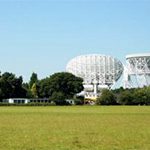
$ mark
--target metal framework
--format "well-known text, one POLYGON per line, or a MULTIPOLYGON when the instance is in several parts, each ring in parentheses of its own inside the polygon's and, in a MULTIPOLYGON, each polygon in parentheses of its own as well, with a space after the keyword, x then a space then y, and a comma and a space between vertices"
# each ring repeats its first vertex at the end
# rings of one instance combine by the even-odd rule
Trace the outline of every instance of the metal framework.
POLYGON ((122 74, 123 70, 123 66, 121 62, 118 60, 110 56, 108 56, 97 54, 91 54, 87 55, 82 55, 74 58, 67 64, 66 71, 71 73, 79 77, 83 78, 84 82, 83 83, 84 88, 85 98, 96 98, 99 93, 100 93, 101 89, 106 88, 111 88, 112 85, 119 79, 122 74))
POLYGON ((131 88, 138 87, 149 86, 150 84, 150 53, 145 53, 143 54, 137 54, 127 55, 126 58, 126 63, 127 63, 124 74, 124 88, 131 88))

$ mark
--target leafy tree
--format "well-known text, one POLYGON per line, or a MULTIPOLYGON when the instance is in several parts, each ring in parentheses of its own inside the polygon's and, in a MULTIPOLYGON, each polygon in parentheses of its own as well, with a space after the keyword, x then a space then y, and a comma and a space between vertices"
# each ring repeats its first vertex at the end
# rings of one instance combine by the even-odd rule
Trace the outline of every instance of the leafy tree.
POLYGON ((56 92, 58 91, 54 92, 53 91, 52 97, 51 95, 50 100, 54 101, 59 100, 65 100, 65 97, 63 93, 61 92, 56 92))
POLYGON ((58 91, 54 92, 53 91, 52 97, 51 95, 50 100, 55 102, 57 106, 58 105, 65 105, 69 104, 65 101, 65 97, 63 93, 61 92, 56 92, 58 91))
POLYGON ((135 92, 132 93, 130 90, 126 90, 122 92, 121 92, 119 96, 119 102, 118 100, 119 104, 126 105, 133 105, 134 104, 133 100, 134 102, 133 98, 134 99, 133 93, 135 92))
POLYGON ((23 80, 21 76, 18 78, 14 78, 14 80, 12 84, 14 92, 13 90, 12 98, 13 97, 26 97, 26 91, 22 86, 23 80))
POLYGON ((46 77, 48 78, 43 79, 39 81, 39 97, 43 98, 47 97, 47 98, 51 96, 52 95, 51 92, 50 86, 51 82, 50 84, 50 78, 46 77))
POLYGON ((115 92, 115 94, 118 100, 117 100, 119 104, 126 105, 149 105, 150 103, 150 87, 143 87, 145 88, 141 88, 125 89, 120 91, 116 94, 115 92))
POLYGON ((35 83, 32 85, 31 92, 34 98, 38 98, 38 88, 36 83, 35 83))
POLYGON ((39 82, 39 89, 40 97, 50 97, 54 94, 52 93, 58 92, 62 93, 64 95, 65 99, 70 98, 71 98, 76 94, 83 90, 83 86, 82 84, 83 80, 81 78, 77 77, 70 73, 64 72, 59 72, 61 73, 56 73, 51 76, 48 78, 44 79, 39 82))
POLYGON ((146 95, 147 99, 145 103, 146 105, 150 105, 150 86, 148 87, 146 87, 145 90, 146 95))
POLYGON ((30 90, 32 88, 33 84, 38 82, 38 78, 37 74, 33 72, 30 78, 29 84, 30 90))
POLYGON ((13 89, 10 83, 5 79, 1 77, 0 80, 0 99, 8 98, 12 96, 12 91, 13 89))
POLYGON ((134 99, 132 100, 134 100, 134 104, 141 105, 146 105, 150 104, 150 87, 146 87, 142 88, 136 89, 133 95, 134 95, 134 99))
POLYGON ((13 97, 11 98, 16 97, 26 97, 26 90, 22 87, 22 83, 23 81, 21 75, 18 79, 14 74, 7 72, 6 72, 0 76, 0 99, 3 99, 13 97))
POLYGON ((76 94, 82 91, 83 90, 83 86, 82 84, 83 80, 81 78, 77 77, 70 73, 64 72, 60 72, 62 73, 57 73, 53 74, 50 78, 50 81, 51 85, 50 83, 51 91, 52 93, 56 91, 58 91, 62 92, 65 96, 65 98, 71 98, 76 94))
POLYGON ((101 105, 113 105, 117 104, 115 99, 116 99, 112 91, 108 90, 109 89, 105 89, 101 91, 103 92, 102 93, 101 96, 97 99, 97 103, 101 105))
POLYGON ((26 97, 29 98, 33 98, 33 96, 29 86, 29 83, 23 83, 22 86, 26 91, 26 97))

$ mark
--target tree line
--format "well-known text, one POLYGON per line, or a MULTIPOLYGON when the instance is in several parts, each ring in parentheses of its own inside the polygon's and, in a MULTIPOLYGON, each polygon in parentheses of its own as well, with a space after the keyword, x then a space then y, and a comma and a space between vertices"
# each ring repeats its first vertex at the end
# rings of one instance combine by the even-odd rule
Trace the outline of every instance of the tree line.
POLYGON ((2 99, 15 98, 48 98, 51 100, 64 102, 65 99, 69 99, 74 97, 73 96, 83 90, 83 86, 82 84, 83 80, 81 78, 77 77, 70 73, 64 72, 56 73, 50 76, 43 79, 39 80, 37 74, 33 72, 28 83, 24 83, 23 80, 22 76, 18 77, 17 78, 15 74, 7 72, 6 72, 2 74, 0 74, 0 101, 4 100, 2 99))
MULTIPOLYGON (((0 72, 0 101, 1 103, 3 99, 14 98, 49 98, 50 101, 54 101, 56 104, 61 105, 65 105, 66 103, 66 99, 73 99, 75 100, 75 104, 79 105, 84 103, 85 102, 83 97, 80 97, 76 98, 75 95, 83 90, 82 79, 73 75, 73 74, 65 72, 54 73, 54 74, 50 76, 40 80, 39 81, 38 76, 36 73, 32 73, 29 82, 25 83, 24 84, 22 76, 16 77, 16 75, 12 73, 6 72, 2 74, 0 72)), ((150 105, 150 87, 137 88, 133 89, 125 89, 121 88, 113 90, 103 89, 101 95, 96 99, 96 104, 101 105, 150 105)))
POLYGON ((112 90, 105 89, 103 90, 101 95, 97 100, 97 104, 104 105, 150 105, 150 85, 149 87, 137 88, 127 89, 123 89, 122 87, 118 89, 112 90))

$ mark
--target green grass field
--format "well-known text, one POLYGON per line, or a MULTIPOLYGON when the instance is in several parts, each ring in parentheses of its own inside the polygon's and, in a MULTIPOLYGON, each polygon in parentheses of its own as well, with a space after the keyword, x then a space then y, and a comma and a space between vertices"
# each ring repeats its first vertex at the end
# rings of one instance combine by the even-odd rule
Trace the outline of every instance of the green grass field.
POLYGON ((103 107, 97 106, 79 106, 58 107, 52 106, 50 107, 0 107, 0 150, 150 150, 150 107, 146 106, 107 106, 103 107))

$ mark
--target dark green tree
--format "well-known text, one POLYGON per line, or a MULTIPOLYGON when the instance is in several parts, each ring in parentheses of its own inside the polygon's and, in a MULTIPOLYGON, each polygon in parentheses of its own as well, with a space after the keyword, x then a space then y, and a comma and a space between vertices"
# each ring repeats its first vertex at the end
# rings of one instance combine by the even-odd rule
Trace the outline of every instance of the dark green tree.
POLYGON ((146 105, 150 105, 150 85, 149 87, 145 87, 145 91, 147 99, 145 103, 146 105))
POLYGON ((62 93, 64 95, 65 99, 70 98, 71 98, 76 94, 82 91, 83 90, 83 86, 82 84, 83 80, 81 78, 77 77, 70 73, 64 72, 59 72, 61 73, 56 73, 51 76, 48 78, 44 79, 39 82, 39 92, 41 97, 51 97, 55 92, 62 93))
POLYGON ((38 75, 37 74, 33 72, 30 78, 29 84, 30 90, 32 88, 33 84, 38 82, 38 75))
POLYGON ((56 92, 58 91, 54 92, 53 92, 52 96, 50 98, 51 101, 55 102, 56 105, 65 105, 69 104, 65 101, 65 97, 63 93, 61 92, 56 92))
POLYGON ((109 89, 105 89, 103 90, 102 91, 102 92, 100 96, 100 97, 97 98, 97 103, 101 105, 116 105, 117 103, 116 104, 116 99, 112 91, 108 90, 109 89))
POLYGON ((134 90, 132 93, 130 90, 126 89, 126 90, 120 93, 119 96, 118 103, 122 105, 134 105, 134 90))
POLYGON ((33 98, 33 96, 29 86, 29 83, 23 83, 22 87, 23 85, 23 87, 27 92, 26 93, 26 97, 29 98, 33 98))
POLYGON ((139 105, 148 105, 150 101, 150 87, 143 87, 145 88, 140 88, 135 90, 133 94, 134 98, 133 99, 134 104, 139 105))
POLYGON ((23 81, 21 75, 18 79, 14 74, 6 72, 0 76, 0 99, 10 98, 11 96, 11 98, 18 97, 26 97, 26 93, 27 91, 23 88, 22 83, 23 81))
POLYGON ((50 87, 51 82, 50 84, 50 78, 46 77, 48 78, 43 79, 39 81, 39 97, 44 98, 49 98, 52 94, 50 87))

